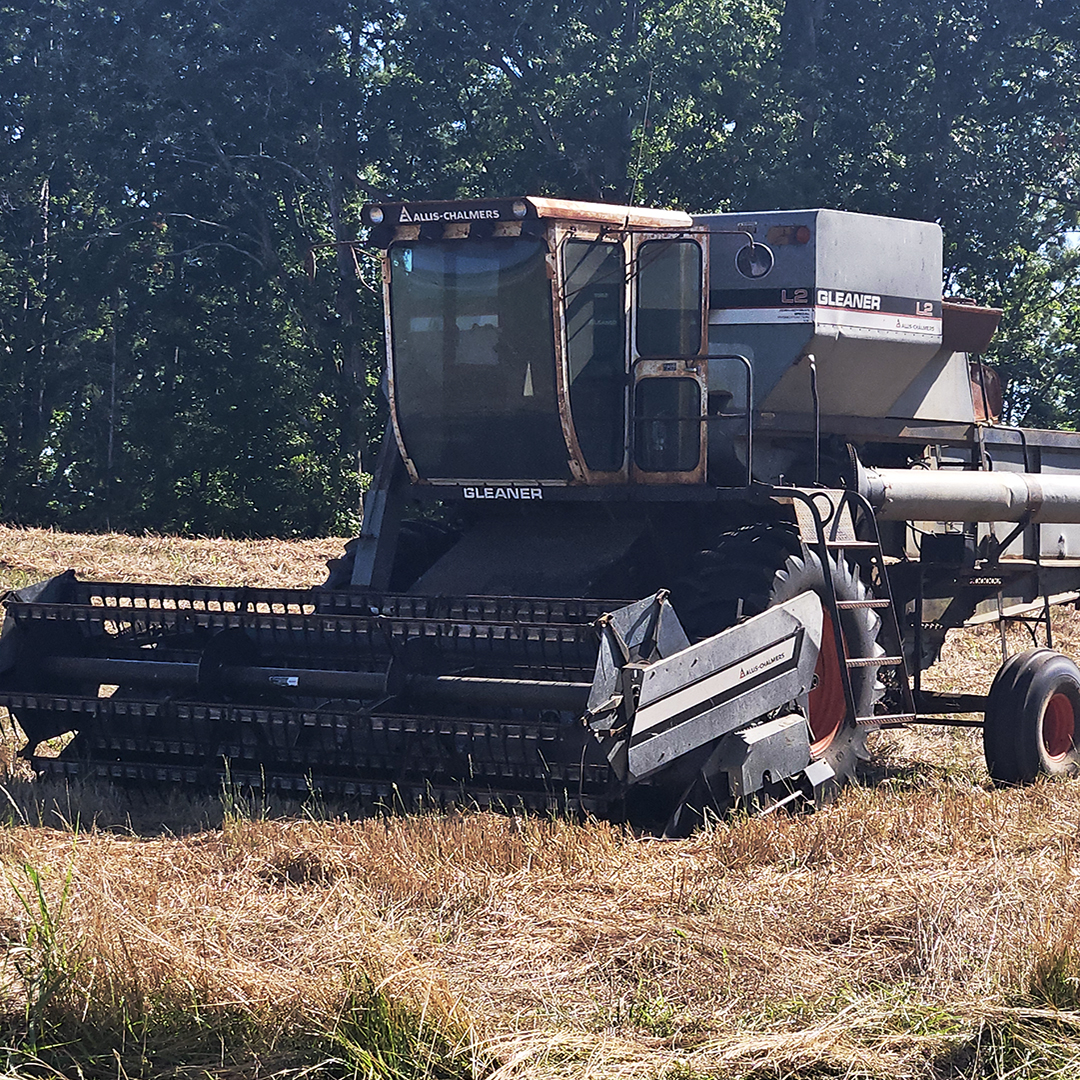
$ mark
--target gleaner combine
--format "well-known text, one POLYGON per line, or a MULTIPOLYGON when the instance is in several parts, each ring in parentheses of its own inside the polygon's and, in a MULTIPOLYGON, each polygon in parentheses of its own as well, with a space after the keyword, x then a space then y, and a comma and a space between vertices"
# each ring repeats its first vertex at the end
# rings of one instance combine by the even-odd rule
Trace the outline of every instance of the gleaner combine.
POLYGON ((916 723, 978 723, 964 716, 982 711, 988 770, 1002 784, 1076 770, 1080 669, 1051 647, 1050 606, 1080 598, 1080 434, 1016 429, 1000 422, 1001 387, 993 371, 969 358, 987 347, 1001 312, 942 296, 942 241, 937 225, 821 210, 712 215, 527 198, 471 202, 367 205, 368 243, 383 253, 389 421, 362 527, 324 585, 301 591, 82 583, 69 573, 8 596, 0 650, 0 700, 17 718, 38 771, 145 783, 240 784, 353 798, 365 806, 408 807, 449 803, 577 809, 672 832, 730 806, 817 802, 857 770, 870 729, 916 723), (987 696, 927 694, 919 683, 950 628, 1021 618, 1048 643, 1007 659, 987 696), (59 757, 35 756, 40 743, 74 732, 59 757))

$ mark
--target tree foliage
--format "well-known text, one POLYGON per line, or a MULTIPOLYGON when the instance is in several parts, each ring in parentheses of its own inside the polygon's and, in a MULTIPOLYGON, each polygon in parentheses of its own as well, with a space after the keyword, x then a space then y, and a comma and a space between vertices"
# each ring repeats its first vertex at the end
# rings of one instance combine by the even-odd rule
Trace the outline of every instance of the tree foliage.
POLYGON ((992 358, 1009 375, 1011 419, 1069 425, 1080 387, 1076 345, 1078 256, 1066 239, 1077 224, 1080 12, 1064 0, 499 0, 318 0, 302 5, 275 0, 153 0, 120 8, 79 0, 0 2, 0 508, 8 520, 80 526, 296 534, 351 528, 369 444, 377 429, 381 321, 374 269, 352 250, 361 202, 372 196, 423 198, 531 192, 708 209, 819 205, 937 220, 945 227, 951 287, 1007 310, 992 358), (313 282, 303 271, 308 252, 317 245, 319 272, 313 282))

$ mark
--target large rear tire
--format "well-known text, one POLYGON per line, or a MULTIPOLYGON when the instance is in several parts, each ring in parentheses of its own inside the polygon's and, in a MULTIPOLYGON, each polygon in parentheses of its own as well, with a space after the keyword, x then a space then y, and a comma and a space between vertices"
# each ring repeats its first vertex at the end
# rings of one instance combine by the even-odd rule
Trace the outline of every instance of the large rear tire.
MULTIPOLYGON (((856 718, 871 716, 883 690, 878 680, 879 666, 873 664, 851 668, 850 676, 855 715, 850 715, 843 684, 845 659, 837 650, 833 624, 828 612, 826 574, 818 555, 805 547, 800 553, 790 556, 775 576, 768 606, 784 602, 808 590, 816 592, 825 608, 822 645, 815 672, 815 685, 809 696, 807 718, 811 733, 811 756, 814 761, 827 761, 836 776, 831 786, 838 787, 854 777, 861 762, 867 760, 866 739, 867 727, 856 724, 856 718)), ((844 608, 839 610, 840 630, 848 657, 873 658, 885 655, 877 641, 882 621, 873 608, 844 608)), ((860 601, 872 599, 872 592, 863 582, 858 568, 841 559, 829 558, 828 568, 837 601, 860 601)))
MULTIPOLYGON (((844 657, 839 654, 828 609, 826 572, 818 554, 801 544, 793 527, 782 522, 750 526, 722 536, 711 550, 701 553, 694 568, 672 590, 672 604, 691 638, 703 638, 809 590, 817 593, 826 609, 823 641, 808 706, 812 760, 827 762, 835 776, 818 794, 826 798, 855 776, 861 763, 867 759, 866 740, 867 728, 857 725, 854 718, 870 716, 884 689, 878 681, 879 667, 874 664, 852 668, 850 674, 856 715, 850 715, 844 690, 844 657)), ((885 654, 877 640, 882 620, 873 608, 844 608, 839 611, 840 627, 848 657, 874 658, 885 654)), ((840 559, 829 558, 827 564, 837 601, 862 601, 874 598, 871 589, 862 581, 859 569, 840 559)))
POLYGON ((760 613, 771 605, 778 571, 785 566, 787 558, 802 549, 794 526, 780 522, 750 525, 719 536, 711 548, 698 553, 690 569, 672 586, 671 599, 682 625, 691 638, 699 640, 734 625, 743 618, 760 613))

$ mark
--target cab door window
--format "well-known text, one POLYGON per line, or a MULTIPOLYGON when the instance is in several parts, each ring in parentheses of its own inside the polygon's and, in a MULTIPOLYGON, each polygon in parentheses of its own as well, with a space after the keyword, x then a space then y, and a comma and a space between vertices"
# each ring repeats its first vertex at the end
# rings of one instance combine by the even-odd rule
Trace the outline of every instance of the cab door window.
POLYGON ((637 468, 644 472, 655 473, 689 472, 697 469, 701 459, 701 429, 702 399, 700 382, 695 378, 655 376, 639 379, 635 389, 635 416, 634 457, 637 468))
POLYGON ((701 350, 703 323, 702 308, 702 253, 700 245, 695 240, 649 240, 641 243, 637 253, 637 294, 636 345, 639 356, 653 357, 697 355, 701 350))

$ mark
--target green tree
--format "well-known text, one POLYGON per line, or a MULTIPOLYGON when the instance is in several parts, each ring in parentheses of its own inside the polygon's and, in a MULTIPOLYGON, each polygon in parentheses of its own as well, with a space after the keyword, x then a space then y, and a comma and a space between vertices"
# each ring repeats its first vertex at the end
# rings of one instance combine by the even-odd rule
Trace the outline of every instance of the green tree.
POLYGON ((708 0, 701 3, 562 0, 541 3, 408 0, 319 0, 301 7, 278 0, 155 0, 118 9, 76 0, 0 1, 0 509, 9 520, 233 532, 317 532, 353 526, 361 458, 377 429, 381 318, 375 270, 353 248, 360 204, 369 196, 421 198, 532 192, 709 209, 818 205, 939 220, 946 230, 950 288, 1007 308, 993 358, 1010 377, 1010 417, 1068 424, 1080 390, 1074 346, 1076 255, 1063 238, 1077 224, 1078 12, 1063 0, 708 0), (310 281, 303 266, 317 244, 319 274, 310 281))
POLYGON ((31 521, 45 514, 79 523, 141 524, 240 531, 326 531, 358 504, 357 449, 378 317, 375 302, 365 302, 349 250, 313 285, 302 270, 312 242, 354 236, 362 151, 357 138, 370 84, 346 27, 361 14, 340 5, 313 12, 282 3, 142 5, 125 12, 77 3, 0 9, 6 47, 1 72, 5 139, 14 163, 6 178, 2 333, 9 355, 1 480, 8 516, 31 521))
MULTIPOLYGON (((777 19, 766 0, 712 0, 706 3, 631 3, 626 0, 561 0, 548 4, 479 4, 465 0, 435 6, 427 0, 401 0, 402 17, 390 38, 393 76, 386 89, 390 126, 401 146, 420 145, 437 171, 425 192, 435 196, 523 191, 619 201, 656 199, 700 208, 720 205, 753 184, 772 156, 759 137, 776 102, 764 79, 777 19)), ((413 169, 394 186, 397 193, 408 194, 401 181, 424 182, 423 169, 413 169)))

